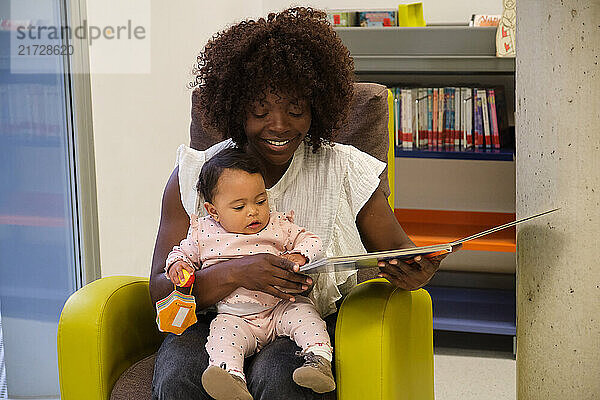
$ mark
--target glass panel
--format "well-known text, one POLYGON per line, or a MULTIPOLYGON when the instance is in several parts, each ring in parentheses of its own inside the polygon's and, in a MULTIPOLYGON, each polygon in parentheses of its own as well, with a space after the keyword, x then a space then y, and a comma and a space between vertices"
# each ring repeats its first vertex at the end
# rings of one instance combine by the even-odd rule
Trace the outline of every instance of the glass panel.
POLYGON ((0 11, 3 22, 0 29, 0 252, 0 299, 7 383, 10 397, 55 397, 59 396, 56 345, 56 333, 60 312, 67 298, 76 288, 76 271, 78 267, 78 246, 73 214, 73 195, 72 136, 67 123, 65 80, 63 60, 60 55, 35 55, 19 60, 11 41, 18 25, 33 24, 41 22, 61 27, 61 0, 45 0, 29 1, 13 0, 1 2, 0 11), (11 73, 11 67, 18 62, 31 68, 35 73, 11 73))

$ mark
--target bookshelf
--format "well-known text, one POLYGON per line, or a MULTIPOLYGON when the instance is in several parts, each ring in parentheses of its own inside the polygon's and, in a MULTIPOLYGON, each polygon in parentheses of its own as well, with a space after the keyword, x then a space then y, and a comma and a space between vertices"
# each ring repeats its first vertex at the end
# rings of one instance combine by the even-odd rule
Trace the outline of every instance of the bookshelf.
POLYGON ((472 149, 465 151, 431 151, 414 149, 416 150, 404 150, 400 148, 395 148, 395 157, 400 158, 427 158, 450 159, 477 160, 514 161, 515 152, 514 149, 497 149, 499 150, 472 149))
POLYGON ((512 76, 515 69, 515 59, 495 58, 495 27, 441 26, 432 27, 419 27, 363 28, 359 27, 335 28, 337 33, 350 51, 355 63, 355 70, 358 75, 371 74, 451 74, 462 75, 466 74, 495 75, 502 74, 512 76))
MULTIPOLYGON (((456 151, 405 150, 395 148, 396 168, 406 169, 396 173, 396 192, 395 215, 407 233, 417 245, 435 244, 454 240, 515 219, 514 200, 508 204, 505 196, 498 196, 492 190, 486 191, 494 183, 487 183, 486 190, 475 187, 484 179, 494 181, 499 174, 514 174, 515 149, 456 151), (413 192, 422 193, 429 201, 421 208, 417 201, 406 200, 406 188, 413 192), (472 179, 471 171, 478 169, 490 174, 487 178, 472 179), (502 205, 493 204, 495 196, 505 198, 502 205), (434 176, 431 185, 427 183, 434 176)), ((515 60, 495 58, 495 27, 476 28, 465 26, 435 26, 414 28, 336 28, 337 33, 348 48, 354 60, 357 81, 379 83, 388 86, 428 87, 467 86, 479 87, 504 86, 509 110, 515 110, 514 89, 515 60)), ((516 245, 515 230, 511 229, 465 244, 463 251, 452 256, 456 264, 438 273, 426 288, 432 297, 434 312, 434 329, 438 330, 495 334, 514 336, 516 331, 516 310, 514 269, 516 245), (473 261, 469 267, 464 269, 456 263, 468 263, 470 257, 473 261), (497 260, 504 260, 501 269, 497 260)), ((504 187, 513 198, 515 188, 513 183, 504 187)), ((509 125, 514 127, 514 114, 509 111, 509 125)))

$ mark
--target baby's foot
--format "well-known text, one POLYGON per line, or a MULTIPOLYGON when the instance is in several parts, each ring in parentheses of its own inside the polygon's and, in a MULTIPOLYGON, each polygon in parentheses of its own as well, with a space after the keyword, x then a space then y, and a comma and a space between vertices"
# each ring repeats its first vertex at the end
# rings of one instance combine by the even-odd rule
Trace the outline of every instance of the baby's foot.
POLYGON ((304 356, 305 361, 303 365, 295 370, 293 374, 293 379, 298 385, 312 389, 315 393, 326 393, 334 390, 336 386, 331 370, 331 362, 321 356, 315 355, 311 352, 307 352, 304 356))
POLYGON ((231 374, 224 369, 217 366, 209 366, 204 372, 202 376, 202 384, 207 393, 216 400, 253 400, 252 396, 249 392, 243 379, 235 375, 231 374))

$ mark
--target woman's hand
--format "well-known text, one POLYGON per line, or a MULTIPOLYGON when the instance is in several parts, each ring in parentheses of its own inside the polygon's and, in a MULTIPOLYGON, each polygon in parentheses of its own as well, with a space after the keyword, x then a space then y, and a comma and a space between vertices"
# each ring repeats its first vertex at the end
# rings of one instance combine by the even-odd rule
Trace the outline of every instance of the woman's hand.
POLYGON ((306 291, 312 284, 312 278, 298 273, 299 269, 298 264, 284 258, 269 254, 255 254, 257 255, 247 256, 238 259, 238 266, 235 272, 236 278, 240 285, 249 290, 258 290, 289 301, 295 301, 294 295, 285 292, 299 293, 306 291))
MULTIPOLYGON (((385 195, 381 189, 377 189, 357 215, 357 225, 363 243, 368 252, 383 251, 415 247, 413 243, 400 225, 388 203, 385 195)), ((393 285, 406 290, 416 290, 429 282, 439 267, 440 263, 448 254, 444 254, 430 259, 423 257, 416 257, 410 260, 395 259, 388 262, 380 261, 381 276, 389 280, 393 285)), ((459 250, 461 246, 454 246, 453 251, 459 250)))
MULTIPOLYGON (((450 253, 439 255, 430 258, 419 256, 409 260, 404 259, 392 259, 388 261, 379 261, 380 273, 377 275, 386 279, 392 284, 402 289, 409 290, 415 290, 421 288, 429 282, 439 267, 442 260, 450 253)), ((460 250, 462 244, 452 247, 452 252, 460 250)))

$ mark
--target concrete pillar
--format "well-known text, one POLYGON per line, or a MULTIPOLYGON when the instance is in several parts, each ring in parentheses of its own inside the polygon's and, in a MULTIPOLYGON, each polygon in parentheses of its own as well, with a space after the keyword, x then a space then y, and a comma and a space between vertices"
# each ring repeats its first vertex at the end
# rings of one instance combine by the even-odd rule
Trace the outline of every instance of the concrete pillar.
POLYGON ((517 229, 517 392, 519 400, 540 399, 600 399, 600 0, 517 0, 517 59, 516 82, 517 113, 516 117, 517 143, 517 216, 521 217, 556 207, 562 207, 561 211, 517 229))

